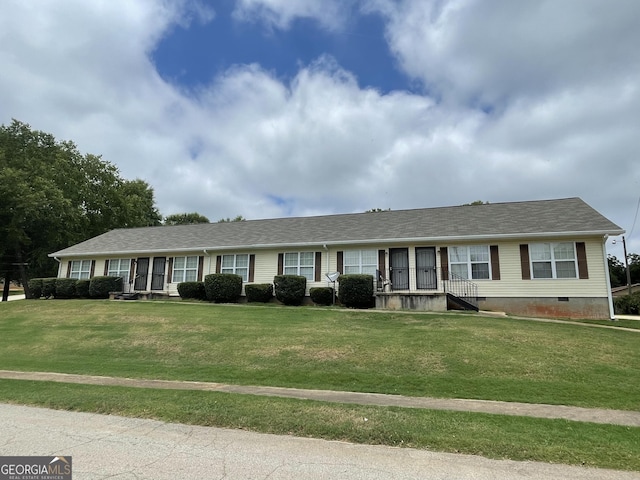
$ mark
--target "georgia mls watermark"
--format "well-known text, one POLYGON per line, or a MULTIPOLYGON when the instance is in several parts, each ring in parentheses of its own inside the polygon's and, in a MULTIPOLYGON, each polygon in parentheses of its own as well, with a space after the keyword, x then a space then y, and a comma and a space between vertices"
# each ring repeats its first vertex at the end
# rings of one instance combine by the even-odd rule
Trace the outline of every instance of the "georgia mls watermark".
POLYGON ((71 456, 2 456, 0 459, 0 480, 72 480, 72 460, 71 456))

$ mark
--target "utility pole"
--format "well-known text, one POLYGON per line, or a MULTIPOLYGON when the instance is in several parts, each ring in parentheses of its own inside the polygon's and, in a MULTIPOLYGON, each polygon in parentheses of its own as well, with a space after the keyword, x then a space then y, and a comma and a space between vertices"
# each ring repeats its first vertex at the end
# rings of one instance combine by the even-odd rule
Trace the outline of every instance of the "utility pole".
POLYGON ((622 238, 623 246, 625 261, 626 274, 627 278, 628 293, 630 296, 632 292, 631 283, 630 268, 629 270, 627 251, 626 246, 625 237, 623 234, 622 238))

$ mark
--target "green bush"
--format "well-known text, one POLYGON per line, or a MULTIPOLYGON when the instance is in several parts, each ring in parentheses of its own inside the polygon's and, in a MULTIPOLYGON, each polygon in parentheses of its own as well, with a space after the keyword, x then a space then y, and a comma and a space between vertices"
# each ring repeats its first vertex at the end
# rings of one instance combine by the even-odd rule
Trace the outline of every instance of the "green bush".
POLYGON ((316 304, 321 305, 329 305, 333 304, 333 288, 329 287, 315 287, 310 289, 310 297, 312 301, 316 304))
POLYGON ((339 291, 338 296, 341 303, 345 306, 351 308, 369 308, 374 304, 373 289, 373 276, 362 274, 347 274, 339 277, 339 291))
POLYGON ((204 282, 190 281, 192 282, 182 282, 177 285, 177 289, 179 294, 181 298, 186 299, 206 300, 206 294, 204 282))
POLYGON ((76 280, 75 289, 77 298, 78 297, 83 298, 87 298, 91 295, 89 294, 90 284, 90 280, 86 279, 81 279, 83 280, 76 280))
POLYGON ((31 295, 33 299, 38 299, 42 296, 43 284, 43 278, 33 278, 28 281, 28 287, 31 295))
POLYGON ((234 303, 238 301, 242 291, 242 279, 241 275, 216 273, 205 276, 204 283, 207 300, 217 303, 234 303))
POLYGON ((76 284, 77 280, 72 278, 57 278, 55 284, 55 298, 67 299, 76 297, 76 284))
POLYGON ((42 296, 48 299, 49 298, 55 295, 56 286, 56 282, 57 278, 42 278, 42 296))
POLYGON ((97 276, 90 279, 89 294, 91 298, 109 298, 109 292, 122 292, 122 277, 101 276, 97 276))
POLYGON ((248 302, 260 302, 265 303, 270 301, 273 297, 273 285, 269 283, 265 284, 249 284, 245 285, 245 292, 248 302))
POLYGON ((630 295, 626 295, 614 298, 614 310, 616 314, 640 315, 640 292, 635 292, 630 295))
POLYGON ((279 275, 274 277, 275 293, 276 298, 285 305, 300 305, 304 298, 306 290, 306 277, 294 275, 279 275))

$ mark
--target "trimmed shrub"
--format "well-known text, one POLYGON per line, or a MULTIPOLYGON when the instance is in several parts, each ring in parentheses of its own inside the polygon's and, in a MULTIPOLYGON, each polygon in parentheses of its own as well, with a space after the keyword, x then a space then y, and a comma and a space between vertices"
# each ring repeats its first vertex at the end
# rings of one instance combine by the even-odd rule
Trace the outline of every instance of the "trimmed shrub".
POLYGON ((373 276, 364 274, 347 274, 339 277, 339 291, 338 296, 341 303, 345 306, 351 308, 369 308, 374 304, 373 289, 373 276))
POLYGON ((122 277, 102 276, 97 276, 90 279, 89 294, 91 298, 109 298, 109 292, 118 292, 122 291, 122 277))
POLYGON ((38 299, 42 296, 43 284, 43 278, 33 278, 28 281, 28 287, 30 292, 33 299, 38 299))
POLYGON ((276 298, 285 305, 300 305, 304 298, 306 290, 306 277, 295 275, 279 275, 274 277, 275 293, 276 298))
POLYGON ((76 297, 76 286, 77 280, 72 278, 57 278, 55 284, 55 297, 58 298, 67 299, 76 297))
POLYGON ((204 282, 190 281, 192 282, 182 282, 177 285, 177 289, 179 294, 181 298, 186 299, 206 300, 206 294, 204 282))
POLYGON ((55 295, 56 286, 56 282, 57 278, 42 278, 42 296, 48 299, 49 298, 55 295))
POLYGON ((205 275, 204 284, 207 300, 217 303, 236 303, 241 295, 242 289, 242 279, 241 275, 216 273, 216 274, 205 275))
POLYGON ((86 279, 81 279, 83 280, 76 280, 75 288, 76 294, 77 297, 84 298, 88 298, 90 295, 89 291, 90 287, 90 280, 86 279))
POLYGON ((267 284, 249 284, 245 285, 245 292, 248 302, 260 302, 265 303, 270 301, 273 297, 273 285, 269 283, 267 284))
POLYGON ((333 304, 333 287, 315 287, 310 289, 310 297, 312 301, 316 304, 325 306, 333 304))
POLYGON ((640 292, 636 292, 631 295, 626 295, 614 298, 614 312, 617 314, 640 315, 640 292))

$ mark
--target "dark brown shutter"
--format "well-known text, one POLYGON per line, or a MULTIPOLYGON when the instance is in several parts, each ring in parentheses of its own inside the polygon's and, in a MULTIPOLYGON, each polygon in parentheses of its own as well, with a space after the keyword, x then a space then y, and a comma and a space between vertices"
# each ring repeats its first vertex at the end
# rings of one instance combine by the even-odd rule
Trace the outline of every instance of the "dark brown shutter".
POLYGON ((378 269, 381 273, 382 277, 386 279, 386 259, 385 250, 378 250, 378 269))
POLYGON ((338 251, 337 254, 337 271, 341 274, 343 274, 344 267, 343 264, 343 251, 338 251))
POLYGON ((578 267, 579 279, 589 279, 588 271, 586 251, 586 247, 584 242, 576 242, 576 251, 577 255, 578 267))
POLYGON ((445 281, 449 280, 448 263, 448 248, 446 247, 441 247, 440 250, 440 259, 442 275, 442 280, 445 281))
POLYGON ((204 256, 199 256, 198 265, 197 281, 202 281, 203 277, 204 260, 204 256))
POLYGON ((95 260, 92 260, 91 263, 90 274, 90 278, 94 278, 93 277, 95 273, 95 260))
POLYGON ((528 244, 520 244, 520 257, 521 261, 522 279, 525 280, 530 280, 531 278, 528 244))
POLYGON ((129 283, 133 283, 134 279, 135 260, 133 259, 131 259, 130 263, 129 282, 129 283))
POLYGON ((108 274, 109 268, 109 264, 110 260, 108 259, 106 260, 105 261, 104 272, 104 276, 107 276, 108 274))
POLYGON ((68 263, 66 278, 70 278, 71 268, 72 264, 72 260, 69 260, 68 263))
POLYGON ((321 281, 322 258, 322 253, 320 252, 315 252, 315 272, 314 281, 318 282, 321 281))
POLYGON ((173 265, 174 257, 170 257, 168 261, 168 262, 167 283, 171 283, 172 281, 173 265))
POLYGON ((254 279, 255 271, 255 254, 251 254, 250 256, 249 254, 249 265, 248 282, 254 282, 255 278, 254 279))
POLYGON ((500 272, 499 253, 497 245, 491 245, 490 248, 491 265, 492 275, 492 280, 500 280, 500 272))
POLYGON ((216 273, 221 273, 222 256, 220 255, 219 254, 216 258, 216 273))
POLYGON ((277 274, 277 275, 281 275, 283 274, 284 264, 284 255, 285 254, 281 253, 279 254, 278 255, 277 274))

